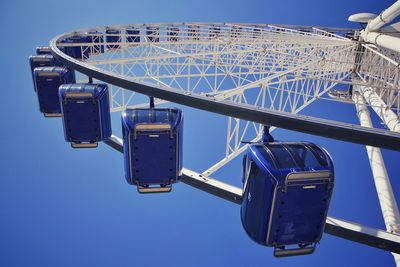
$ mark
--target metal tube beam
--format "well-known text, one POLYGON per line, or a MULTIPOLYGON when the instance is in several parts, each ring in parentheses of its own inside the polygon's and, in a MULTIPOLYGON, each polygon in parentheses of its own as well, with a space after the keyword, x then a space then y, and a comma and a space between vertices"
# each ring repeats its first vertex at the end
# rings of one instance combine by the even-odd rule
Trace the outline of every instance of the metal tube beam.
MULTIPOLYGON (((383 216, 387 231, 396 234, 400 234, 400 215, 396 201, 386 169, 385 164, 380 149, 375 147, 366 146, 372 172, 378 196, 379 201, 383 216)), ((353 99, 356 105, 357 113, 361 125, 367 127, 373 127, 368 109, 365 103, 365 99, 358 91, 356 86, 356 90, 353 94, 353 99)), ((397 266, 400 266, 400 254, 393 254, 397 266)))
POLYGON ((359 243, 391 252, 400 253, 400 236, 398 235, 381 230, 364 226, 356 223, 344 220, 331 217, 328 217, 326 221, 324 232, 328 234, 343 238, 349 240, 359 243))
POLYGON ((396 52, 400 52, 400 38, 395 37, 380 33, 374 32, 368 32, 364 30, 364 31, 361 32, 361 38, 366 42, 372 43, 384 48, 386 48, 396 52))
POLYGON ((366 31, 378 31, 381 27, 390 22, 398 16, 400 15, 400 1, 396 1, 394 4, 385 10, 378 16, 374 19, 369 22, 366 28, 366 31))
MULTIPOLYGON (((389 233, 382 230, 367 227, 347 221, 331 217, 328 217, 326 221, 324 232, 328 234, 359 243, 391 252, 400 253, 400 235, 389 233)), ((182 182, 205 192, 213 195, 236 204, 241 205, 242 199, 242 189, 219 181, 187 169, 183 169, 182 174, 182 182)), ((108 145, 117 151, 123 153, 123 140, 113 135, 110 139, 105 142, 108 145)))
POLYGON ((372 88, 363 86, 358 86, 360 87, 357 87, 359 91, 365 100, 370 104, 372 108, 375 112, 391 131, 398 132, 400 133, 400 124, 398 116, 393 112, 372 88))

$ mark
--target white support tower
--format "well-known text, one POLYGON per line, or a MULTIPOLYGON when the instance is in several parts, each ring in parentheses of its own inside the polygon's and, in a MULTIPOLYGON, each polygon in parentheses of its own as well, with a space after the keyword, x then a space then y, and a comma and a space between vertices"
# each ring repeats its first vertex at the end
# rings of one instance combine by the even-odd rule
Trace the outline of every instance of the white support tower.
MULTIPOLYGON (((400 38, 395 26, 392 25, 382 28, 400 15, 400 1, 396 1, 392 6, 382 12, 377 16, 373 18, 373 14, 358 14, 349 17, 349 20, 356 21, 358 17, 360 23, 368 23, 365 29, 361 31, 360 36, 361 40, 374 45, 362 44, 358 50, 359 54, 355 63, 355 80, 366 84, 370 80, 375 82, 369 83, 373 86, 356 85, 353 89, 353 100, 356 106, 357 112, 361 125, 373 128, 373 124, 371 120, 367 105, 368 103, 374 111, 379 117, 384 125, 392 132, 400 132, 399 111, 399 77, 400 73, 399 66, 400 38), (380 73, 386 73, 386 79, 384 79, 368 66, 376 62, 382 67, 380 73), (373 87, 379 83, 379 88, 373 87), (372 59, 378 57, 378 61, 372 59)), ((396 234, 400 234, 400 216, 397 204, 386 169, 385 164, 380 149, 376 147, 366 146, 372 172, 383 216, 387 231, 396 234)), ((397 266, 400 266, 400 254, 393 254, 397 266)))
MULTIPOLYGON (((387 172, 380 148, 370 146, 366 146, 367 151, 374 180, 383 216, 387 231, 391 233, 400 234, 400 214, 387 172)), ((355 103, 361 126, 369 127, 373 127, 369 112, 364 97, 358 92, 364 88, 355 88, 353 95, 353 99, 355 103)), ((393 254, 397 266, 400 266, 400 254, 393 254)))

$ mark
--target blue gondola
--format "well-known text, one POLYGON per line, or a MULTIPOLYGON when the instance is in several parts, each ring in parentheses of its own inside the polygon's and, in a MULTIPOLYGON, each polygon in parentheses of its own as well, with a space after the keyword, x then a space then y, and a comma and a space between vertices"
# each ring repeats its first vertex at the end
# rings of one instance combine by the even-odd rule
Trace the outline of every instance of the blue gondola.
POLYGON ((211 38, 215 38, 220 36, 220 27, 214 26, 215 27, 211 27, 209 31, 209 37, 211 38))
POLYGON ((303 28, 297 29, 298 31, 306 33, 311 33, 315 30, 311 27, 305 27, 303 28))
POLYGON ((39 55, 51 55, 51 52, 50 47, 37 47, 36 50, 36 54, 39 55))
POLYGON ((188 32, 189 40, 197 40, 201 39, 198 37, 200 37, 199 26, 195 25, 192 25, 188 26, 188 32))
POLYGON ((75 83, 75 76, 74 71, 68 68, 60 67, 39 67, 34 69, 34 79, 38 97, 40 111, 44 114, 45 117, 61 117, 61 109, 58 94, 59 86, 63 84, 70 83, 75 83))
POLYGON ((112 44, 107 44, 107 48, 110 49, 119 49, 120 47, 119 43, 121 42, 121 35, 120 37, 121 31, 117 29, 107 28, 106 31, 106 42, 112 44))
POLYGON ((258 38, 262 36, 262 32, 260 28, 254 28, 252 32, 253 33, 252 38, 258 38))
POLYGON ((98 142, 106 140, 111 136, 111 128, 110 111, 108 91, 108 86, 105 84, 64 84, 59 87, 59 94, 63 119, 65 140, 71 143, 72 148, 86 148, 97 147, 98 142))
POLYGON ((89 53, 95 55, 104 53, 104 37, 102 33, 96 30, 90 30, 85 34, 87 34, 89 43, 92 43, 93 45, 89 47, 89 53))
POLYGON ((76 34, 69 37, 68 37, 61 41, 62 43, 71 44, 77 44, 73 46, 64 46, 60 45, 60 50, 61 50, 66 54, 73 58, 81 60, 86 59, 88 59, 90 54, 90 47, 87 45, 82 45, 80 44, 87 43, 91 43, 91 40, 89 36, 85 35, 76 34))
POLYGON ((237 26, 233 26, 231 29, 230 34, 232 39, 233 38, 238 38, 240 35, 242 31, 242 28, 237 26))
POLYGON ((354 30, 348 30, 350 31, 346 31, 344 34, 344 38, 345 37, 349 39, 356 40, 357 38, 354 30))
POLYGON ((169 28, 168 29, 168 34, 167 32, 168 37, 168 41, 174 42, 178 41, 179 29, 180 28, 175 27, 171 27, 169 28))
POLYGON ((172 185, 180 179, 182 167, 182 145, 183 123, 183 114, 181 110, 177 109, 159 109, 151 108, 149 109, 128 109, 123 112, 122 117, 122 124, 124 144, 125 174, 128 183, 136 185, 140 193, 167 192, 171 191, 172 185))
POLYGON ((146 35, 148 39, 149 42, 159 42, 159 27, 151 26, 146 28, 146 35))
POLYGON ((274 256, 279 257, 309 254, 315 250, 315 245, 321 240, 334 183, 334 172, 332 159, 326 151, 314 144, 306 142, 264 142, 250 145, 243 160, 243 199, 241 209, 241 218, 243 226, 250 238, 262 245, 274 247, 274 256))
POLYGON ((29 59, 31 71, 34 84, 34 89, 36 92, 36 85, 34 81, 34 69, 38 67, 47 67, 62 66, 62 63, 61 63, 57 60, 50 54, 43 54, 39 55, 30 56, 30 58, 29 59))
POLYGON ((140 43, 140 31, 139 29, 134 27, 129 27, 131 28, 126 29, 126 38, 127 42, 132 43, 140 43))

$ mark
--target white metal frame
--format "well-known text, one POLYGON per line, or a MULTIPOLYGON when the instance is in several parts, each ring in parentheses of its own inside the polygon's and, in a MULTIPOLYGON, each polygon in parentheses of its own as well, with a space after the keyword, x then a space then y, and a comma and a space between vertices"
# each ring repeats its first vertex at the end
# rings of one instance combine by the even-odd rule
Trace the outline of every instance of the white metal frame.
MULTIPOLYGON (((128 77, 138 83, 144 83, 171 90, 179 90, 189 95, 203 95, 217 102, 226 102, 252 106, 257 109, 296 114, 315 101, 325 99, 324 95, 339 84, 353 86, 355 103, 359 110, 365 111, 368 106, 372 107, 391 131, 399 132, 400 103, 399 52, 386 42, 377 42, 378 38, 382 39, 380 32, 372 42, 370 36, 381 27, 386 17, 391 18, 398 12, 397 3, 395 8, 381 14, 381 21, 373 20, 361 34, 361 40, 373 43, 362 43, 354 38, 359 32, 347 29, 278 25, 263 25, 215 23, 183 23, 113 26, 120 31, 118 42, 112 43, 105 42, 104 45, 119 45, 117 49, 106 49, 105 53, 101 54, 96 41, 107 37, 103 28, 97 28, 98 33, 88 33, 87 29, 78 33, 93 36, 92 43, 68 44, 57 39, 57 46, 79 46, 83 53, 89 49, 92 53, 90 57, 76 60, 69 58, 70 61, 82 61, 93 69, 106 70, 120 76, 128 77), (125 30, 129 27, 136 27, 140 32, 140 43, 127 42, 125 30), (150 37, 147 27, 153 27, 150 37)), ((228 117, 226 145, 223 158, 201 174, 185 171, 186 182, 216 195, 225 196, 234 202, 240 200, 238 189, 208 177, 243 152, 248 146, 241 141, 255 141, 260 139, 262 126, 256 123, 228 117)), ((136 94, 111 85, 110 99, 112 112, 120 112, 127 107, 143 105, 136 94)), ((385 220, 388 230, 397 233, 398 217, 398 209, 392 205, 393 220, 385 220)), ((390 187, 389 179, 386 174, 387 186, 384 191, 377 183, 378 194, 386 197, 390 187)), ((122 151, 114 136, 108 143, 115 148, 122 151)), ((375 157, 370 153, 380 153, 378 148, 371 152, 367 148, 370 158, 375 157)), ((334 223, 346 225, 343 221, 331 219, 334 223)), ((376 171, 374 164, 371 159, 371 168, 376 171)), ((391 204, 396 202, 392 193, 391 204)), ((353 230, 362 234, 363 229, 353 230)), ((342 102, 339 98, 330 100, 342 102)), ((361 124, 370 127, 372 124, 361 124)), ((383 160, 379 164, 383 166, 383 160)))

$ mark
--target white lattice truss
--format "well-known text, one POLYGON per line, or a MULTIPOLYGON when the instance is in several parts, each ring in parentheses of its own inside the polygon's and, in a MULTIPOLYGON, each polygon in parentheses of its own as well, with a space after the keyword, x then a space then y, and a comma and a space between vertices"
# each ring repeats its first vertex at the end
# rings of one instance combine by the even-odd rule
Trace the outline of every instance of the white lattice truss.
MULTIPOLYGON (((400 87, 398 55, 339 35, 340 29, 333 30, 305 27, 233 24, 155 24, 151 25, 134 25, 116 28, 120 33, 105 35, 106 46, 105 53, 101 53, 97 42, 104 36, 90 31, 86 34, 92 37, 93 42, 80 44, 83 53, 90 49, 91 57, 82 59, 97 67, 129 77, 139 82, 146 82, 181 90, 191 94, 203 94, 221 101, 230 101, 249 104, 262 109, 268 109, 293 113, 297 113, 317 99, 328 99, 324 95, 338 84, 361 85, 373 89, 381 98, 388 108, 392 109, 398 116, 400 101, 398 92, 400 87), (133 30, 134 34, 127 34, 126 28, 133 30), (107 37, 115 37, 114 42, 107 41, 107 37)), ((240 142, 260 139, 262 127, 254 123, 233 118, 228 118, 228 124, 225 157, 202 174, 209 175, 219 169, 246 149, 247 145, 240 142)), ((111 85, 111 107, 114 112, 121 111, 129 106, 144 106, 135 101, 136 94, 111 85)), ((78 44, 59 44, 67 46, 78 44)), ((352 36, 358 32, 351 31, 352 36)), ((162 103, 162 99, 155 102, 162 103)))

